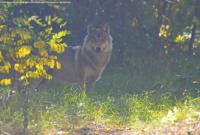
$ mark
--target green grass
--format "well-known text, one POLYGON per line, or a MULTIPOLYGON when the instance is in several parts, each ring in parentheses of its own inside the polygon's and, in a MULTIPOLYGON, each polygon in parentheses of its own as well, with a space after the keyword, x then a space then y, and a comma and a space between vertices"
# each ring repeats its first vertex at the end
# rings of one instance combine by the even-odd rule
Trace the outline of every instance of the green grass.
MULTIPOLYGON (((70 132, 84 128, 89 128, 93 125, 99 125, 107 127, 109 131, 109 129, 124 129, 128 127, 133 129, 155 122, 158 124, 166 123, 171 124, 177 121, 182 120, 189 115, 194 116, 195 112, 199 109, 199 106, 192 102, 190 98, 183 99, 177 101, 176 99, 169 95, 158 97, 154 97, 154 93, 144 92, 143 94, 135 95, 109 96, 97 95, 93 94, 88 96, 84 93, 70 87, 65 87, 56 90, 52 89, 35 92, 30 92, 29 113, 29 129, 32 134, 45 134, 51 131, 55 131, 64 130, 70 132)), ((1 108, 0 113, 0 130, 3 134, 3 132, 17 132, 11 130, 16 130, 22 128, 22 115, 20 105, 20 96, 16 95, 15 97, 12 97, 7 105, 1 108)), ((197 121, 200 120, 198 117, 197 121)))
MULTIPOLYGON (((29 97, 29 133, 35 135, 45 135, 49 133, 55 134, 60 131, 65 131, 65 134, 71 134, 76 131, 97 128, 102 128, 107 131, 112 130, 124 130, 129 129, 135 131, 142 131, 148 127, 149 130, 154 130, 155 127, 161 127, 164 125, 172 125, 177 122, 183 121, 189 117, 196 123, 200 121, 200 117, 198 113, 200 109, 199 103, 194 102, 193 99, 199 96, 199 87, 191 83, 186 85, 185 80, 181 80, 174 75, 176 71, 160 70, 151 69, 145 70, 141 67, 137 69, 128 68, 124 68, 107 69, 103 77, 98 83, 95 91, 89 94, 79 90, 77 88, 70 86, 65 86, 54 89, 35 91, 31 91, 29 97)), ((22 108, 23 98, 18 95, 12 96, 7 100, 5 100, 9 92, 8 90, 0 89, 0 134, 9 133, 17 134, 22 128, 23 121, 22 108)))

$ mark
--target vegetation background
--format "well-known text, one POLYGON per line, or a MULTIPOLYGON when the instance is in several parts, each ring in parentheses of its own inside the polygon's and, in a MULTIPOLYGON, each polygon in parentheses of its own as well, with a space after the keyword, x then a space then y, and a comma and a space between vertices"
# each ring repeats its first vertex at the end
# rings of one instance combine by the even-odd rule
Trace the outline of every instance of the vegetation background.
MULTIPOLYGON (((31 91, 29 102, 29 134, 56 134, 143 134, 192 134, 196 135, 200 134, 200 102, 199 100, 200 92, 200 1, 198 0, 74 0, 69 3, 64 3, 56 1, 49 1, 54 3, 41 3, 48 1, 30 0, 19 0, 16 2, 31 2, 33 3, 0 3, 0 13, 5 13, 11 20, 17 17, 37 15, 42 18, 46 16, 53 15, 59 16, 68 22, 66 27, 72 33, 65 39, 69 46, 82 45, 86 32, 87 25, 95 21, 99 21, 108 22, 111 27, 111 32, 113 39, 113 53, 111 61, 108 67, 104 73, 101 80, 97 82, 96 90, 89 95, 81 92, 72 86, 62 86, 52 89, 37 91, 31 91), (41 2, 37 4, 33 2, 41 2)), ((10 94, 10 90, 3 87, 0 90, 0 134, 6 135, 9 134, 21 134, 23 120, 22 115, 22 97, 17 93, 12 96, 10 94)))

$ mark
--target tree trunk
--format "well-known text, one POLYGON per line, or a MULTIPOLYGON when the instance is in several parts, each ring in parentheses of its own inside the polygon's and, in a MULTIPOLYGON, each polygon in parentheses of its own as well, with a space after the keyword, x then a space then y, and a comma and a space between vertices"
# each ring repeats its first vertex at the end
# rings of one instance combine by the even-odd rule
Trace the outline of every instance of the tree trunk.
POLYGON ((189 48, 188 52, 190 56, 193 54, 193 46, 195 38, 196 33, 195 35, 196 32, 196 23, 193 23, 192 31, 190 40, 189 44, 189 48))
POLYGON ((162 47, 162 43, 160 38, 159 35, 160 27, 164 22, 163 16, 165 16, 165 11, 167 6, 167 2, 165 1, 158 1, 157 10, 158 8, 158 15, 156 25, 156 29, 154 34, 153 49, 153 54, 155 55, 159 55, 161 51, 162 47))
POLYGON ((188 53, 190 56, 193 54, 193 49, 196 33, 196 20, 198 16, 198 11, 199 13, 198 9, 199 11, 200 1, 198 0, 196 0, 195 3, 193 20, 192 29, 191 38, 190 39, 188 53))
POLYGON ((23 99, 22 98, 23 102, 23 130, 22 135, 28 135, 28 104, 29 100, 28 102, 29 98, 29 90, 28 89, 24 89, 22 93, 22 97, 23 99))

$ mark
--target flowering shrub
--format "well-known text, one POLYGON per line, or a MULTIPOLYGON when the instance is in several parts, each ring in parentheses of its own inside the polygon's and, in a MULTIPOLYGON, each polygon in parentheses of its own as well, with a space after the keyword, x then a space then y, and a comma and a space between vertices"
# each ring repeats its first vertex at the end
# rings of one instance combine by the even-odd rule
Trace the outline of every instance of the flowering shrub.
POLYGON ((50 16, 46 16, 43 20, 37 16, 33 16, 25 18, 20 18, 20 17, 12 19, 11 27, 6 23, 8 20, 6 15, 2 14, 0 16, 0 75, 1 73, 0 80, 0 85, 10 85, 14 81, 21 81, 25 87, 30 83, 30 79, 40 79, 38 78, 52 79, 52 75, 47 72, 48 69, 56 69, 58 70, 62 67, 58 59, 57 55, 63 53, 68 45, 64 42, 63 38, 71 33, 65 29, 66 23, 63 19, 56 16, 54 17, 50 16), (35 25, 39 29, 36 33, 35 25))

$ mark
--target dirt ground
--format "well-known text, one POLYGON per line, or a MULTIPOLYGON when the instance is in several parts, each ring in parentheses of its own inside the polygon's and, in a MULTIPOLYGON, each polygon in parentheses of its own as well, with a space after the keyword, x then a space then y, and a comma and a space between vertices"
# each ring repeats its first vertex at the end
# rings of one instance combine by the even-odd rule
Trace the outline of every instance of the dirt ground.
POLYGON ((62 130, 64 131, 59 131, 56 133, 48 134, 51 135, 200 135, 200 122, 193 122, 187 119, 181 121, 174 123, 176 124, 168 125, 164 125, 156 126, 146 127, 139 129, 123 129, 125 130, 119 129, 109 129, 109 130, 102 126, 96 125, 90 128, 83 128, 78 130, 72 131, 67 130, 69 131, 62 130))

